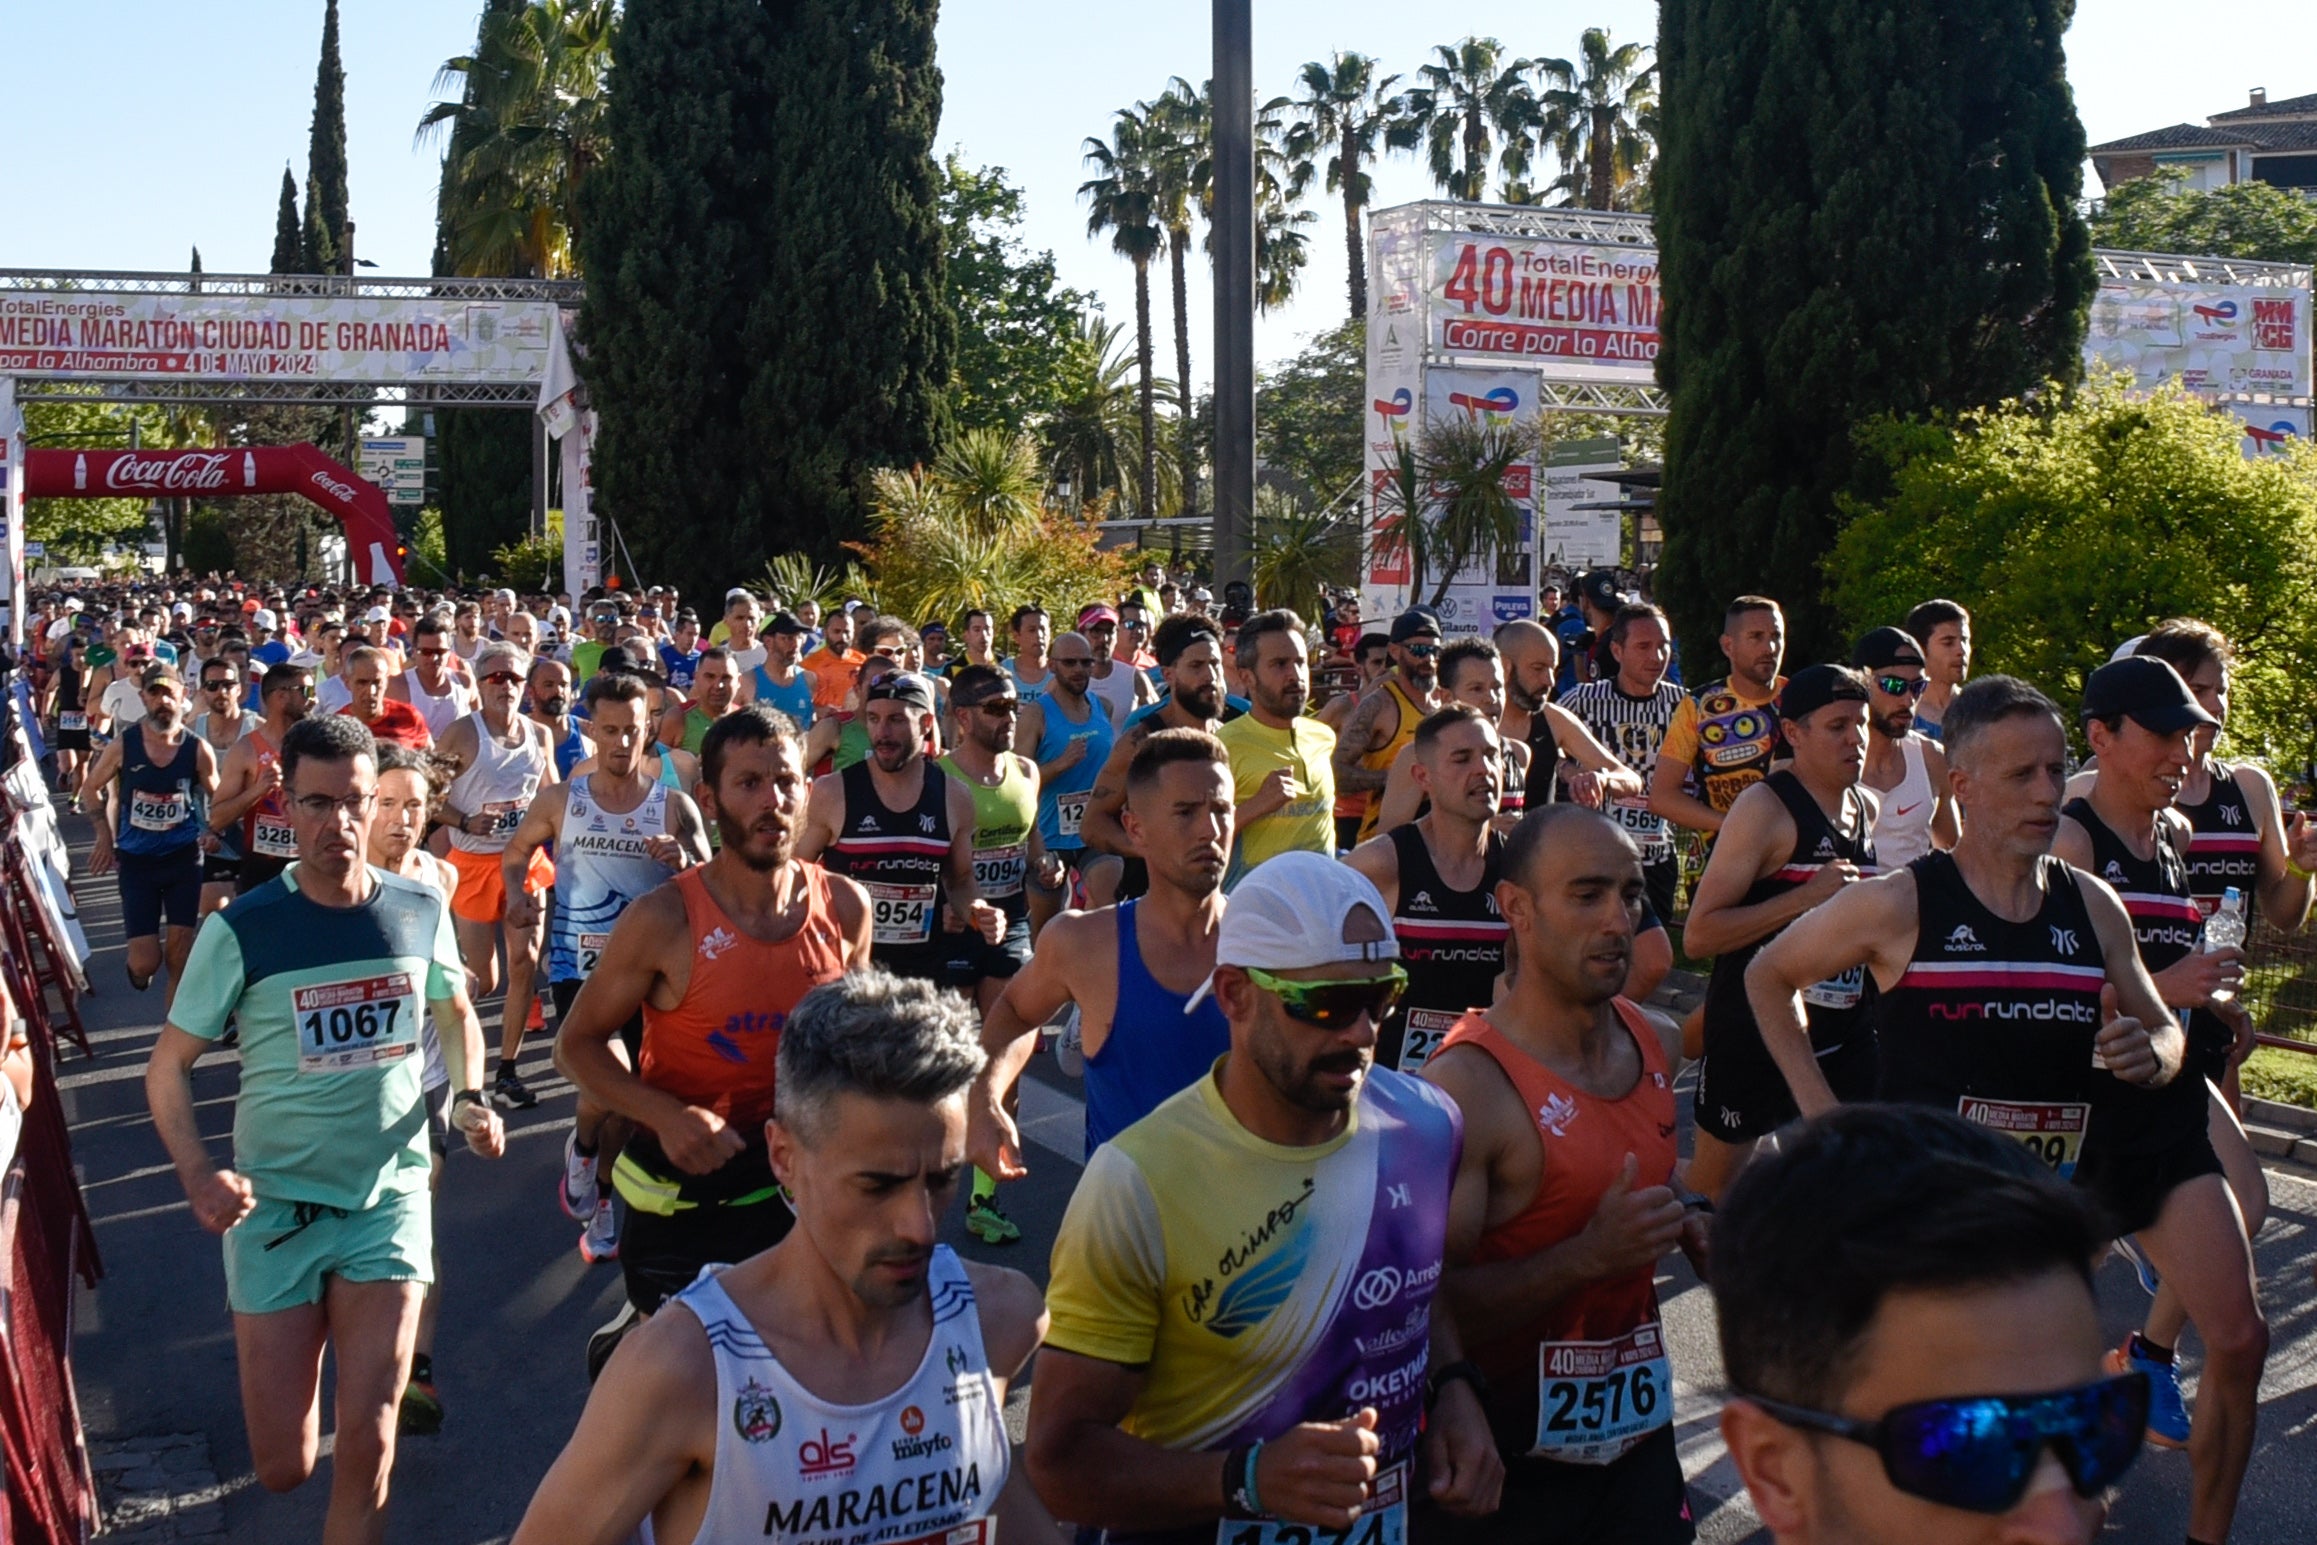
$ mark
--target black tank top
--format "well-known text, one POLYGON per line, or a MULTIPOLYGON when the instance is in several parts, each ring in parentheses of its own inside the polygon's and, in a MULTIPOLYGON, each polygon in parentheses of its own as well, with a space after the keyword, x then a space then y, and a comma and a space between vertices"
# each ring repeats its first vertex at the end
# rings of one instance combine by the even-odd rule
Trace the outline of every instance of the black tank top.
MULTIPOLYGON (((2176 805, 2193 827, 2187 858, 2188 884, 2203 916, 2209 917, 2217 910, 2224 890, 2234 886, 2241 894, 2248 932, 2257 913, 2260 835, 2233 766, 2213 762, 2207 798, 2197 805, 2176 805)), ((2206 1009, 2195 1009, 2189 1015, 2188 1028, 2193 1047, 2207 1058, 2206 1074, 2217 1077, 2225 1070, 2225 1058, 2234 1036, 2233 1029, 2206 1009)))
MULTIPOLYGON (((2082 826, 2091 840, 2094 873, 2116 890, 2132 922, 2140 959, 2151 973, 2162 971, 2196 949, 2202 941, 2202 919, 2190 890, 2186 861, 2167 835, 2159 834, 2154 857, 2141 860, 2102 820, 2086 798, 2066 804, 2062 812, 2082 826)), ((2120 1152, 2153 1152, 2205 1131, 2207 1096, 2203 1078, 2184 1073, 2158 1089, 2147 1089, 2118 1080, 2102 1068, 2094 1068, 2092 1082, 2094 1118, 2090 1136, 2094 1146, 2120 1152)))
POLYGON ((1420 1069, 1454 1022, 1469 1009, 1486 1006, 1492 999, 1495 980, 1503 968, 1508 929, 1493 898, 1506 840, 1492 829, 1488 834, 1486 857, 1480 883, 1470 891, 1451 890, 1441 879, 1419 827, 1409 823, 1387 833, 1397 853, 1399 882, 1393 925, 1409 980, 1408 990, 1379 1033, 1376 1063, 1412 1073, 1420 1069))
POLYGON ((2025 1143, 2065 1178, 2072 1175, 2089 1124, 2093 1043, 2101 1024, 2100 995, 2106 979, 2105 959, 2072 870, 2055 856, 2040 859, 2045 899, 2034 918, 2018 923, 1998 917, 1973 894, 1949 852, 1933 852, 1908 865, 1916 881, 1919 916, 1917 942, 1907 971, 1881 1001, 1879 1094, 1882 1099, 1945 1107, 2025 1143))
POLYGON ((873 954, 889 964, 891 954, 931 946, 938 921, 942 883, 951 845, 945 773, 930 761, 924 762, 921 794, 912 809, 896 812, 882 804, 866 761, 842 772, 846 827, 821 858, 825 869, 855 879, 867 890, 872 904, 873 954))
MULTIPOLYGON (((1869 876, 1877 872, 1866 802, 1855 786, 1844 791, 1843 805, 1853 824, 1853 835, 1840 831, 1793 772, 1783 768, 1763 779, 1785 806, 1797 831, 1793 848, 1780 868, 1755 880, 1740 904, 1753 907, 1800 888, 1828 864, 1847 860, 1869 876)), ((1803 995, 1813 1049, 1820 1058, 1874 1037, 1875 982, 1862 966, 1806 989, 1803 995)), ((1744 984, 1745 968, 1774 934, 1716 957, 1704 1004, 1707 1055, 1731 1054, 1733 1037, 1748 1051, 1764 1051, 1744 984)))
POLYGON ((1554 729, 1544 705, 1530 712, 1529 730, 1526 740, 1532 753, 1527 782, 1535 791, 1531 801, 1540 807, 1551 803, 1557 798, 1560 754, 1554 729))
POLYGON ((56 708, 59 713, 80 711, 83 707, 85 688, 85 677, 83 669, 67 665, 59 672, 56 708))

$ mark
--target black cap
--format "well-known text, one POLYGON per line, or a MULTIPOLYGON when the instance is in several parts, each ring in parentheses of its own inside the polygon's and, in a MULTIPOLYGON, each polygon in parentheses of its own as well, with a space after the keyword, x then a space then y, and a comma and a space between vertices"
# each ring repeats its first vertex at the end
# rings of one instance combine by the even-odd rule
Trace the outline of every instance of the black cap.
POLYGON ((2136 656, 2110 662, 2094 671, 2086 682, 2081 715, 2087 720, 2124 716, 2159 734, 2174 734, 2194 727, 2217 726, 2218 722, 2198 704, 2189 688, 2169 662, 2150 656, 2136 656))
POLYGON ((1426 607, 1411 607, 1396 618, 1390 628, 1389 643, 1397 645, 1427 634, 1438 637, 1443 633, 1438 614, 1426 607))
POLYGON ((1625 596, 1615 571, 1608 569, 1596 569, 1585 574, 1578 584, 1578 595, 1584 603, 1602 611, 1613 612, 1625 602, 1625 596))
POLYGON ((1849 701, 1864 704, 1870 702, 1867 685, 1853 670, 1839 665, 1820 664, 1806 667, 1790 676, 1777 700, 1778 715, 1784 720, 1799 720, 1832 703, 1849 701))
POLYGON ((1924 666, 1925 660, 1917 641, 1901 628, 1885 626, 1871 631, 1860 638, 1854 650, 1852 663, 1856 668, 1872 670, 1899 665, 1924 666))
POLYGON ((619 672, 664 685, 665 680, 654 652, 650 647, 636 640, 631 640, 608 647, 599 659, 599 672, 619 672))
POLYGON ((863 704, 878 701, 895 701, 923 712, 934 712, 936 708, 935 693, 931 682, 921 674, 903 671, 885 675, 868 685, 863 692, 863 704))
POLYGON ((809 631, 793 613, 784 610, 776 613, 760 628, 759 637, 776 634, 802 635, 809 631))

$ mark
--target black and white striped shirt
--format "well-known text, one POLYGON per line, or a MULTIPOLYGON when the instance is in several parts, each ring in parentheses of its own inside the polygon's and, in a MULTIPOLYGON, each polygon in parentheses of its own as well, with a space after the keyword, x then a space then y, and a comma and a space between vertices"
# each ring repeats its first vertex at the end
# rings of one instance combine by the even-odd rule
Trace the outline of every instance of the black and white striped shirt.
MULTIPOLYGON (((1613 678, 1577 684, 1561 696, 1558 703, 1581 720, 1592 734, 1642 777, 1645 788, 1653 773, 1660 746, 1685 695, 1683 687, 1664 680, 1646 697, 1634 697, 1621 690, 1613 678)), ((1657 862, 1671 855, 1671 838, 1665 820, 1648 810, 1646 794, 1635 799, 1611 801, 1605 812, 1634 838, 1647 862, 1657 862)))

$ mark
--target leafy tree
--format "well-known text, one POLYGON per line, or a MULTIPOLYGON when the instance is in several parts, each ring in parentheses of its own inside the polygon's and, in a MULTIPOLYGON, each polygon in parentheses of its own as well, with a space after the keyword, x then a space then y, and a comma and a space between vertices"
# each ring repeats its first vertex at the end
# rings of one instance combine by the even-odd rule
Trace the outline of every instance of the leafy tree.
POLYGON ((629 0, 615 38, 605 160, 577 192, 577 254, 589 281, 581 328, 601 430, 594 461, 595 485, 647 572, 708 594, 785 548, 831 559, 866 526, 861 494, 871 469, 923 461, 945 439, 947 385, 956 347, 931 142, 940 104, 931 0, 792 0, 776 9, 748 0, 629 0))
POLYGON ((1435 46, 1434 59, 1416 71, 1421 83, 1402 97, 1402 116, 1387 138, 1394 148, 1423 148, 1431 177, 1451 198, 1475 202, 1486 198, 1493 160, 1511 183, 1522 184, 1528 169, 1536 111, 1535 96, 1526 79, 1528 61, 1511 56, 1495 38, 1468 37, 1457 44, 1435 46))
MULTIPOLYGON (((133 443, 148 448, 171 448, 198 443, 190 416, 157 404, 122 404, 72 398, 23 403, 27 447, 34 449, 128 449, 133 443)), ((45 545, 51 560, 66 563, 94 563, 108 543, 140 543, 148 538, 150 501, 140 497, 121 498, 35 498, 26 500, 26 536, 45 545)))
POLYGON ((1098 174, 1080 186, 1079 195, 1089 203, 1088 236, 1111 235, 1112 249, 1131 263, 1135 274, 1139 433, 1138 513, 1147 519, 1157 516, 1154 494, 1157 482, 1152 332, 1149 269, 1164 239, 1155 158, 1164 132, 1143 108, 1117 112, 1110 141, 1088 138, 1083 157, 1098 174))
POLYGON ((2261 182, 2245 182, 2207 190, 2184 189, 2177 177, 2135 178, 2110 192, 2088 222, 2094 245, 2128 250, 2308 263, 2317 260, 2317 205, 2298 192, 2261 182))
POLYGON ((1439 605, 1460 571, 1518 542, 1519 509, 1503 486, 1507 473, 1534 452, 1526 433, 1461 415, 1427 423, 1419 435, 1401 443, 1377 493, 1378 523, 1371 541, 1380 549, 1407 547, 1411 563, 1411 594, 1433 583, 1432 605, 1439 605))
POLYGON ((1538 96, 1542 136, 1552 144, 1564 170, 1554 187, 1576 205, 1595 210, 1636 207, 1635 194, 1646 194, 1656 105, 1655 65, 1644 62, 1648 51, 1636 42, 1614 47, 1606 29, 1589 28, 1582 34, 1577 62, 1548 57, 1533 62, 1546 88, 1538 96))
POLYGON ((1873 417, 1981 407, 2076 374, 2096 277, 2078 201, 2085 143, 2065 78, 2061 39, 2073 0, 1913 0, 1664 0, 1659 45, 1664 121, 1656 205, 1664 305, 1657 376, 1672 398, 1660 516, 1667 538, 1659 588, 1701 678, 1726 600, 1740 592, 1766 592, 1787 603, 1793 660, 1832 657, 1845 644, 1819 591, 1818 567, 1838 531, 1836 496, 1863 474, 1851 434, 1873 417))
POLYGON ((301 259, 305 273, 318 274, 337 272, 345 256, 340 247, 349 211, 348 175, 344 98, 345 77, 339 48, 339 16, 337 0, 326 0, 325 20, 317 71, 310 138, 307 200, 301 236, 301 259))
POLYGON ((300 272, 303 264, 297 183, 289 166, 285 164, 280 192, 275 235, 269 270, 277 275, 300 272))
POLYGON ((2317 670, 2317 619, 2304 600, 2317 582, 2317 453, 2297 441, 2286 456, 2243 457, 2239 422, 2171 386, 2146 394, 2120 374, 2097 378, 2073 394, 2057 391, 1933 421, 1881 419, 1861 432, 1862 450, 1889 469, 1890 492, 1877 500, 1845 502, 1851 519, 1826 564, 1836 609, 1850 633, 1891 622, 1928 595, 1966 596, 1974 614, 1978 669, 2014 673, 2039 685, 2072 714, 2085 678, 2120 642, 2171 616, 2197 616, 2224 631, 2238 651, 2229 737, 2240 750, 2307 761, 2312 727, 2306 683, 2317 670))
MULTIPOLYGON (((1102 552, 1091 519, 1057 508, 1026 507, 1010 494, 1001 510, 987 505, 987 484, 958 477, 986 459, 1005 460, 1004 440, 985 430, 988 459, 979 450, 959 459, 954 444, 931 471, 880 470, 872 479, 873 539, 858 545, 881 605, 909 618, 955 617, 970 607, 1006 608, 1034 596, 1057 615, 1072 616, 1086 603, 1115 598, 1126 580, 1131 551, 1102 552)), ((1035 452, 1025 445, 1014 449, 1022 471, 1034 466, 1035 452)))
POLYGON ((951 418, 961 429, 999 428, 1016 433, 1059 407, 1079 334, 1079 315, 1094 302, 1091 296, 1058 283, 1053 254, 1028 251, 1017 234, 1023 221, 1023 194, 998 167, 970 169, 952 155, 941 170, 940 212, 947 247, 949 296, 958 318, 957 360, 949 391, 951 418))
POLYGON ((1398 99, 1392 92, 1401 77, 1382 74, 1374 58, 1358 53, 1336 52, 1330 60, 1305 62, 1297 76, 1297 94, 1286 104, 1289 121, 1282 147, 1289 161, 1288 197, 1299 202, 1316 176, 1324 177, 1324 189, 1342 200, 1347 257, 1348 317, 1357 323, 1367 316, 1367 283, 1362 212, 1372 201, 1373 182, 1368 170, 1384 146, 1386 133, 1398 117, 1398 99))
POLYGON ((1297 356, 1259 380, 1257 406, 1258 446, 1264 466, 1294 478, 1307 502, 1326 506, 1359 481, 1364 467, 1365 322, 1357 318, 1314 337, 1297 356))
POLYGON ((1313 509, 1275 488, 1258 488, 1252 525, 1252 569, 1258 605, 1289 607, 1308 619, 1325 615, 1325 587, 1353 585, 1358 580, 1361 539, 1357 509, 1328 512, 1313 509))

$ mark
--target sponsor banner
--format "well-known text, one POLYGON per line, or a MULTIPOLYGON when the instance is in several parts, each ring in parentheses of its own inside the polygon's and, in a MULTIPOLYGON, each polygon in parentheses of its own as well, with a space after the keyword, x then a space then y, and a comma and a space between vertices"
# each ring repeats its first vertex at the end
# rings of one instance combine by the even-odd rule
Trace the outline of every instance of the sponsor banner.
POLYGON ((2244 423, 2242 450, 2248 458, 2282 455, 2288 441, 2309 439, 2312 411, 2309 407, 2284 406, 2231 401, 2223 406, 2244 423))
POLYGON ((1657 255, 1653 249, 1465 232, 1430 232, 1426 280, 1428 339, 1440 353, 1468 360, 1517 360, 1545 366, 1559 379, 1653 385, 1659 310, 1657 255))
POLYGON ((1540 544, 1546 564, 1572 569, 1616 565, 1622 561, 1623 525, 1617 510, 1578 510, 1578 504, 1614 502, 1622 496, 1618 485, 1591 480, 1588 474, 1617 470, 1622 464, 1620 444, 1613 436, 1600 439, 1556 444, 1544 475, 1543 536, 1540 544))
POLYGON ((2092 310, 2084 352, 2090 369, 2124 369, 2141 386, 2152 387, 2176 378, 2192 393, 2261 393, 2285 398, 2312 395, 2310 342, 2311 298, 2308 290, 2295 287, 2170 284, 2136 280, 2108 280, 2100 286, 2092 310))
POLYGON ((401 384, 413 383, 516 384, 538 382, 544 371, 555 309, 551 302, 384 296, 321 297, 212 294, 121 294, 0 287, 0 371, 56 378, 259 380, 401 384))

